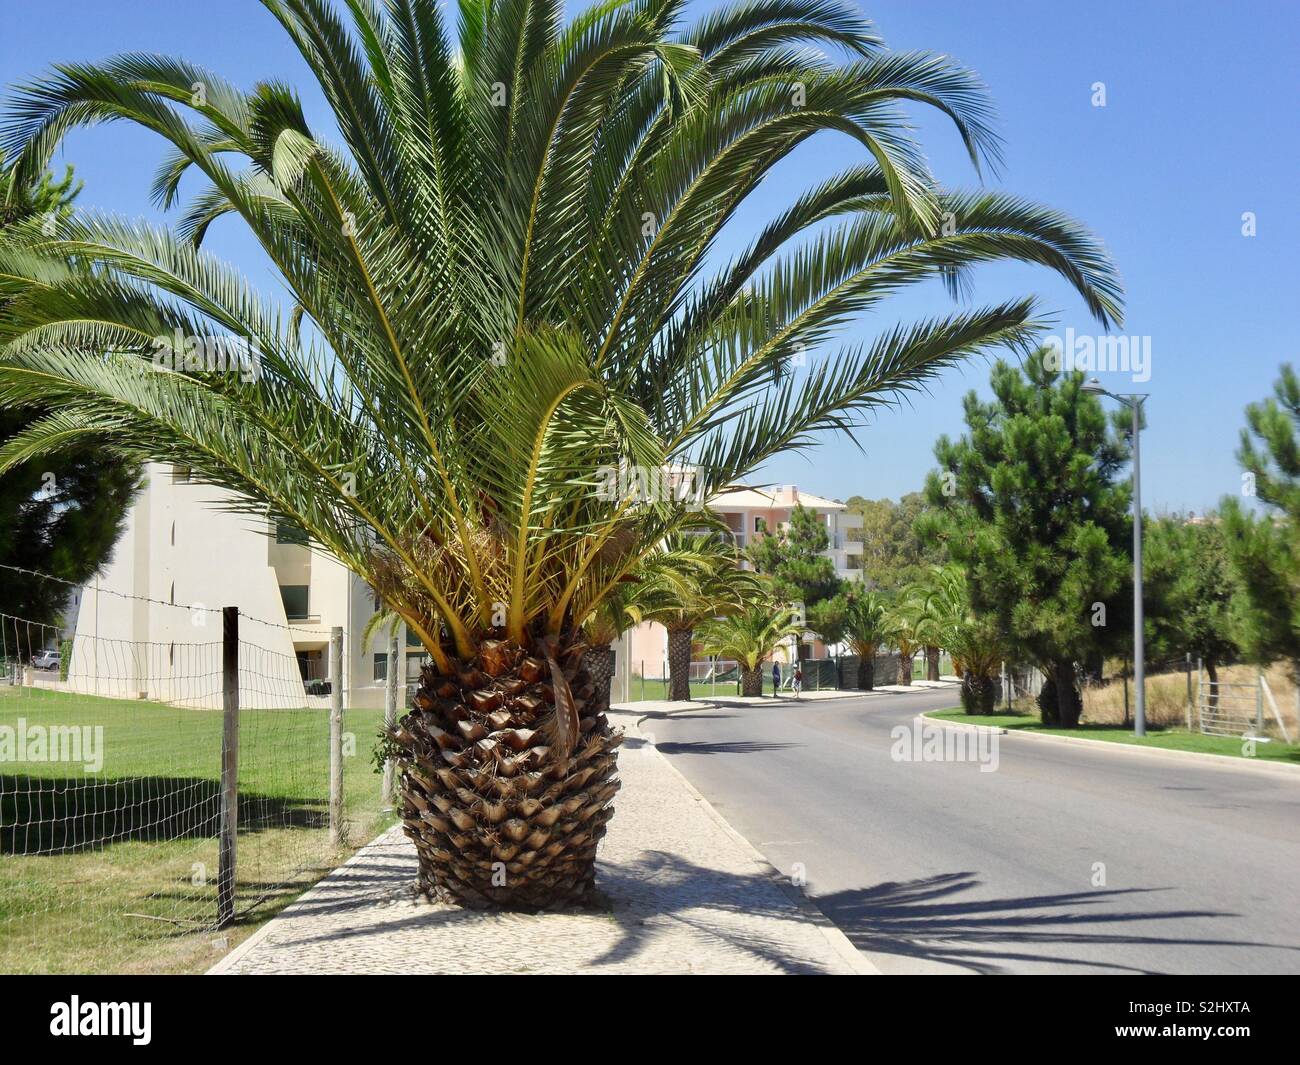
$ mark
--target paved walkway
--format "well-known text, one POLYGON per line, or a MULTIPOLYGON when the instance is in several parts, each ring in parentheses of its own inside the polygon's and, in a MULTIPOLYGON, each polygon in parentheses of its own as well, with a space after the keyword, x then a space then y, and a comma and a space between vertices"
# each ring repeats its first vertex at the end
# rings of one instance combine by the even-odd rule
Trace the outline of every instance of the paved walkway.
POLYGON ((599 854, 598 883, 611 902, 608 912, 567 912, 532 915, 479 912, 413 899, 411 889, 416 873, 415 851, 396 827, 379 837, 224 959, 211 972, 237 974, 420 973, 848 973, 873 971, 850 942, 718 815, 636 728, 637 713, 628 708, 614 715, 629 734, 618 759, 623 788, 615 799, 617 810, 599 854))

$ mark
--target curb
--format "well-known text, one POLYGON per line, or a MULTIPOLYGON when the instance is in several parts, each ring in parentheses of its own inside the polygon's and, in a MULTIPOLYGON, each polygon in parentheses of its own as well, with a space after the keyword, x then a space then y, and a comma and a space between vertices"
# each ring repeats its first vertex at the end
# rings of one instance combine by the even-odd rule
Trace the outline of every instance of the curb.
POLYGON ((932 712, 922 712, 916 718, 946 728, 968 731, 984 731, 1002 735, 1016 735, 1038 740, 1063 744, 1083 745, 1128 753, 1171 757, 1175 759, 1194 759, 1219 768, 1279 774, 1285 776, 1300 774, 1300 765, 1263 759, 1250 759, 1236 756, 1180 750, 1071 736, 1060 736, 1032 731, 951 721, 930 716, 932 712))
POLYGON ((820 703, 830 703, 859 698, 867 699, 909 695, 920 695, 946 690, 951 687, 955 692, 957 685, 941 684, 933 687, 916 685, 895 690, 877 687, 869 691, 844 690, 842 694, 817 698, 794 699, 785 695, 776 701, 767 696, 762 697, 762 702, 741 702, 744 697, 732 696, 703 697, 683 703, 676 709, 642 712, 634 708, 643 704, 638 702, 613 704, 614 713, 630 716, 636 715, 636 725, 650 718, 651 712, 658 717, 668 717, 709 709, 746 709, 752 707, 765 708, 781 705, 815 706, 820 703))
POLYGON ((687 791, 709 817, 748 854, 756 864, 767 871, 769 877, 805 918, 819 930, 834 954, 849 967, 855 975, 884 975, 877 967, 864 957, 841 930, 822 913, 812 900, 795 888, 757 848, 730 824, 653 743, 646 742, 644 736, 639 736, 645 748, 651 750, 679 780, 687 791))

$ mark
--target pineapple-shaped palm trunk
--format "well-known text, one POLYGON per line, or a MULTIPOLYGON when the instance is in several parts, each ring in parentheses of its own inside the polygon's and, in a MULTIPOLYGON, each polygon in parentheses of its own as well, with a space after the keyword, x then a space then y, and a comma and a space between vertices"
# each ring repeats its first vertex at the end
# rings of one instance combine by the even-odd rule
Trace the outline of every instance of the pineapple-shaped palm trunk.
POLYGON ((912 681, 913 667, 913 654, 909 653, 905 654, 900 651, 898 658, 898 663, 897 684, 900 686, 910 686, 912 681))
POLYGON ((678 630, 670 629, 667 634, 668 663, 670 682, 669 700, 674 701, 689 701, 691 697, 690 692, 690 670, 693 633, 691 629, 678 630))
POLYGON ((940 647, 933 645, 927 645, 925 648, 926 676, 927 681, 934 682, 940 680, 940 647))
POLYGON ((862 690, 873 691, 875 670, 874 655, 864 655, 859 656, 857 675, 857 689, 862 690))
POLYGON ((623 735, 610 727, 583 660, 584 646, 575 641, 542 637, 524 647, 505 640, 485 640, 475 658, 456 664, 450 675, 426 665, 410 709, 391 734, 399 764, 404 829, 419 853, 419 888, 432 897, 477 908, 537 909, 588 901, 593 894, 596 848, 614 811, 609 803, 618 789, 616 749, 623 735))
POLYGON ((606 644, 589 646, 583 660, 589 678, 594 690, 590 709, 593 714, 602 713, 609 709, 611 701, 611 689, 615 666, 615 653, 612 647, 606 644))

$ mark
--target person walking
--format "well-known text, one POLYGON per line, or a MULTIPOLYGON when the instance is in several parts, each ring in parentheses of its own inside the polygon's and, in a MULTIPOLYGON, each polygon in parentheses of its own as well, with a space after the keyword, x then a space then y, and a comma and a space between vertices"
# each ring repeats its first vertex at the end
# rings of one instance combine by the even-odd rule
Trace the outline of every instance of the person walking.
POLYGON ((792 687, 795 699, 798 700, 802 689, 803 675, 800 665, 796 665, 794 670, 792 687))
POLYGON ((781 680, 781 673, 779 661, 774 660, 772 667, 772 675, 774 690, 774 698, 779 698, 779 691, 781 680))

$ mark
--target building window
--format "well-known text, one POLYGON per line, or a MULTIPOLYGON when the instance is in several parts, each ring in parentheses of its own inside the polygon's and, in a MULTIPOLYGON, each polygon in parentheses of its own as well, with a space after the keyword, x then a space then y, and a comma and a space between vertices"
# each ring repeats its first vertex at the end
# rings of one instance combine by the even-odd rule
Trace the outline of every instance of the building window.
POLYGON ((187 466, 172 466, 171 479, 173 484, 186 484, 190 483, 191 477, 191 468, 187 466))
POLYGON ((386 681, 388 671, 387 667, 388 663, 387 653, 375 653, 373 656, 373 680, 376 682, 382 682, 386 681))
POLYGON ((280 585, 280 591, 287 620, 301 620, 309 617, 309 585, 280 585))
POLYGON ((760 516, 755 516, 754 521, 754 532, 758 533, 766 531, 766 523, 764 518, 760 516))
POLYGON ((302 679, 305 683, 322 681, 327 679, 327 662, 322 651, 318 649, 299 650, 295 652, 302 679))
POLYGON ((407 654, 406 659, 407 684, 420 682, 422 668, 430 662, 430 657, 427 652, 415 654, 407 654))
POLYGON ((275 528, 276 544, 307 546, 308 542, 307 533, 294 524, 286 522, 277 522, 275 528))

